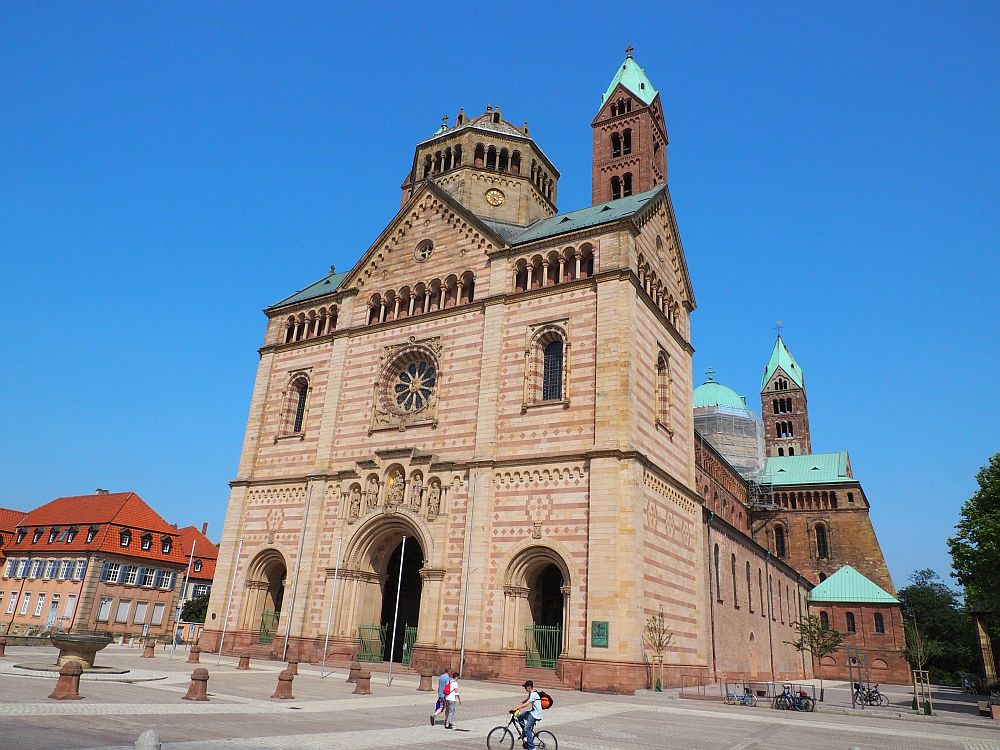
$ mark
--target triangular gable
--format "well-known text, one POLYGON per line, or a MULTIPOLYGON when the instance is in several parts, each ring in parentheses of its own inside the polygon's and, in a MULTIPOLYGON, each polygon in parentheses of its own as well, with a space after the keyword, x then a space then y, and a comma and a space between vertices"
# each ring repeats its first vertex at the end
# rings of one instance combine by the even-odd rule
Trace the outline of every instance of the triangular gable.
POLYGON ((670 240, 666 247, 670 263, 673 267, 678 285, 682 293, 682 300, 688 307, 689 312, 696 308, 696 301, 676 218, 673 208, 668 186, 664 183, 663 190, 636 212, 632 220, 640 231, 643 225, 662 208, 665 212, 665 217, 671 236, 670 240))
POLYGON ((436 199, 443 203, 463 228, 473 233, 472 242, 480 241, 486 245, 485 250, 504 248, 508 246, 504 239, 478 217, 459 203, 431 179, 427 179, 420 184, 413 195, 389 223, 376 240, 361 257, 340 283, 339 289, 364 286, 387 252, 393 252, 411 229, 411 220, 428 199, 436 199))
MULTIPOLYGON (((590 124, 593 126, 612 117, 610 107, 621 98, 634 98, 638 96, 619 82, 608 98, 604 101, 590 124)), ((666 140, 666 132, 664 116, 659 93, 648 103, 640 99, 634 102, 632 111, 626 114, 633 115, 639 113, 648 108, 655 108, 657 112, 657 117, 652 118, 660 128, 663 135, 666 140)))
POLYGON ((889 604, 900 604, 899 600, 887 592, 851 566, 844 565, 832 575, 812 589, 809 595, 810 602, 815 603, 889 604))

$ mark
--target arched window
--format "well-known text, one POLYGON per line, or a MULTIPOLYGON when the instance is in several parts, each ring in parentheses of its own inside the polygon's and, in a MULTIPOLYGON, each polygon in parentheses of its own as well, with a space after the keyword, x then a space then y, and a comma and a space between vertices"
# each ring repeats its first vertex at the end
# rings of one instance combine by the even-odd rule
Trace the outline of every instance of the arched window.
POLYGON ((201 560, 196 560, 193 565, 193 568, 194 572, 201 572, 203 568, 203 564, 201 560))
POLYGON ((432 158, 430 154, 427 154, 424 159, 423 168, 423 177, 427 177, 430 173, 432 168, 432 158))
POLYGON ((542 396, 543 401, 562 399, 563 363, 563 341, 557 339, 546 344, 543 351, 542 396))
POLYGON ((622 153, 626 155, 630 154, 632 150, 632 134, 630 129, 626 129, 622 135, 622 153))
POLYGON ((855 618, 854 613, 850 612, 846 612, 846 629, 848 633, 856 633, 856 622, 855 618))
POLYGON ((456 145, 454 149, 454 161, 453 163, 454 167, 461 166, 462 160, 462 145, 456 145))
POLYGON ((737 562, 735 552, 731 556, 731 573, 733 588, 733 601, 734 607, 739 607, 737 580, 737 562))
POLYGON ((786 546, 785 531, 781 525, 776 526, 774 531, 775 545, 775 553, 777 557, 782 558, 786 557, 786 546))
POLYGON ((885 633, 885 626, 884 619, 882 614, 877 611, 874 615, 874 628, 876 633, 883 634, 885 633))
POLYGON ((787 437, 794 437, 794 424, 791 422, 786 422, 786 429, 787 437))
POLYGON ((827 534, 827 530, 823 524, 817 524, 815 528, 816 546, 816 551, 818 559, 827 559, 829 555, 827 534))
POLYGON ((622 193, 623 197, 631 196, 633 191, 632 190, 632 177, 631 173, 626 173, 623 177, 623 182, 622 193))
POLYGON ((794 447, 790 447, 789 450, 789 456, 793 456, 795 455, 795 451, 794 447))
POLYGON ((779 409, 778 400, 774 398, 773 403, 773 411, 774 415, 779 413, 779 409))
POLYGON ((748 600, 748 605, 750 613, 754 613, 752 594, 752 586, 751 567, 748 560, 745 565, 746 581, 748 600))
POLYGON ((497 152, 496 147, 492 145, 488 147, 486 154, 486 168, 491 169, 496 169, 497 165, 497 152))
POLYGON ((821 627, 825 628, 829 628, 829 614, 825 611, 820 611, 820 619, 821 627))
POLYGON ((821 572, 818 577, 819 578, 819 582, 821 583, 826 580, 827 577, 826 574, 821 572))
POLYGON ((853 493, 849 492, 847 494, 847 499, 849 504, 854 504, 854 498, 853 493))
POLYGON ((669 358, 665 352, 660 351, 657 361, 656 370, 656 421, 669 428, 671 403, 670 396, 670 385, 669 358))
POLYGON ((778 591, 778 609, 780 620, 783 624, 785 621, 785 612, 783 594, 781 585, 779 580, 778 591))
POLYGON ((478 167, 484 166, 485 158, 485 149, 484 145, 480 143, 481 144, 477 144, 474 150, 474 165, 478 167))
POLYGON ((617 176, 611 177, 611 184, 612 200, 619 199, 622 197, 621 179, 617 176))
POLYGON ((759 593, 760 611, 762 617, 766 617, 766 606, 764 598, 763 586, 762 577, 762 572, 760 568, 758 568, 758 585, 759 593))
POLYGON ((509 170, 509 151, 505 148, 500 150, 499 157, 498 168, 500 172, 505 173, 509 170))
POLYGON ((309 389, 308 379, 304 377, 298 377, 292 381, 288 390, 286 405, 285 434, 297 434, 303 431, 305 413, 309 389))
POLYGON ((784 449, 782 448, 778 448, 778 456, 784 456, 784 449))
POLYGON ((611 139, 612 157, 617 157, 621 156, 622 150, 622 144, 621 135, 616 132, 611 134, 611 139))
POLYGON ((716 589, 716 597, 719 602, 723 601, 721 589, 720 560, 720 551, 717 543, 714 547, 714 566, 716 589))

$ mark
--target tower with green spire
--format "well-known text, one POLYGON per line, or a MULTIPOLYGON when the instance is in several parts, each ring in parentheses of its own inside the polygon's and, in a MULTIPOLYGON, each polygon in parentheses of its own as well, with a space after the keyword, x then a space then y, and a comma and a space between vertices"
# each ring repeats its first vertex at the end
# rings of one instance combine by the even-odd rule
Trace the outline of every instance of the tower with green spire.
POLYGON ((765 451, 767 456, 789 456, 811 454, 811 448, 807 399, 802 368, 791 353, 779 333, 764 371, 761 387, 761 405, 765 428, 765 451))
POLYGON ((592 201, 595 205, 652 189, 667 180, 667 133, 659 94, 643 69, 634 61, 631 44, 626 51, 626 57, 603 94, 600 107, 593 121, 592 201))

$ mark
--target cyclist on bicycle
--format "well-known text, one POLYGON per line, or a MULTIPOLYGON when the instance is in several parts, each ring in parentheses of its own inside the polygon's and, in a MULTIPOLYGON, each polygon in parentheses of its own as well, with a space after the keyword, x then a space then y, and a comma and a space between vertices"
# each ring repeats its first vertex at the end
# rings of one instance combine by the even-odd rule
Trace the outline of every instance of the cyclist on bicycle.
POLYGON ((527 692, 527 698, 511 710, 524 731, 527 750, 535 750, 534 731, 534 726, 542 716, 542 707, 540 694, 534 689, 533 681, 527 679, 522 686, 527 692))

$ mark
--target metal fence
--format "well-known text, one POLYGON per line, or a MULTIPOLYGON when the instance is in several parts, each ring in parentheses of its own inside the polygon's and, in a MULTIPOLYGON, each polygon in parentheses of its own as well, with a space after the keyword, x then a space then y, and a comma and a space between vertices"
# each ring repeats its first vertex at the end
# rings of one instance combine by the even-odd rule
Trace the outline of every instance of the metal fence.
POLYGON ((261 621, 258 636, 258 643, 263 644, 272 644, 280 616, 280 612, 274 611, 263 611, 261 617, 261 621))
POLYGON ((401 658, 401 665, 409 667, 412 663, 412 649, 416 638, 417 630, 416 626, 404 626, 404 635, 403 648, 401 658))
POLYGON ((358 626, 359 649, 356 661, 374 663, 384 661, 385 642, 387 626, 373 624, 358 626))
POLYGON ((561 649, 561 629, 557 626, 526 626, 525 631, 525 646, 526 666, 555 669, 561 649))

